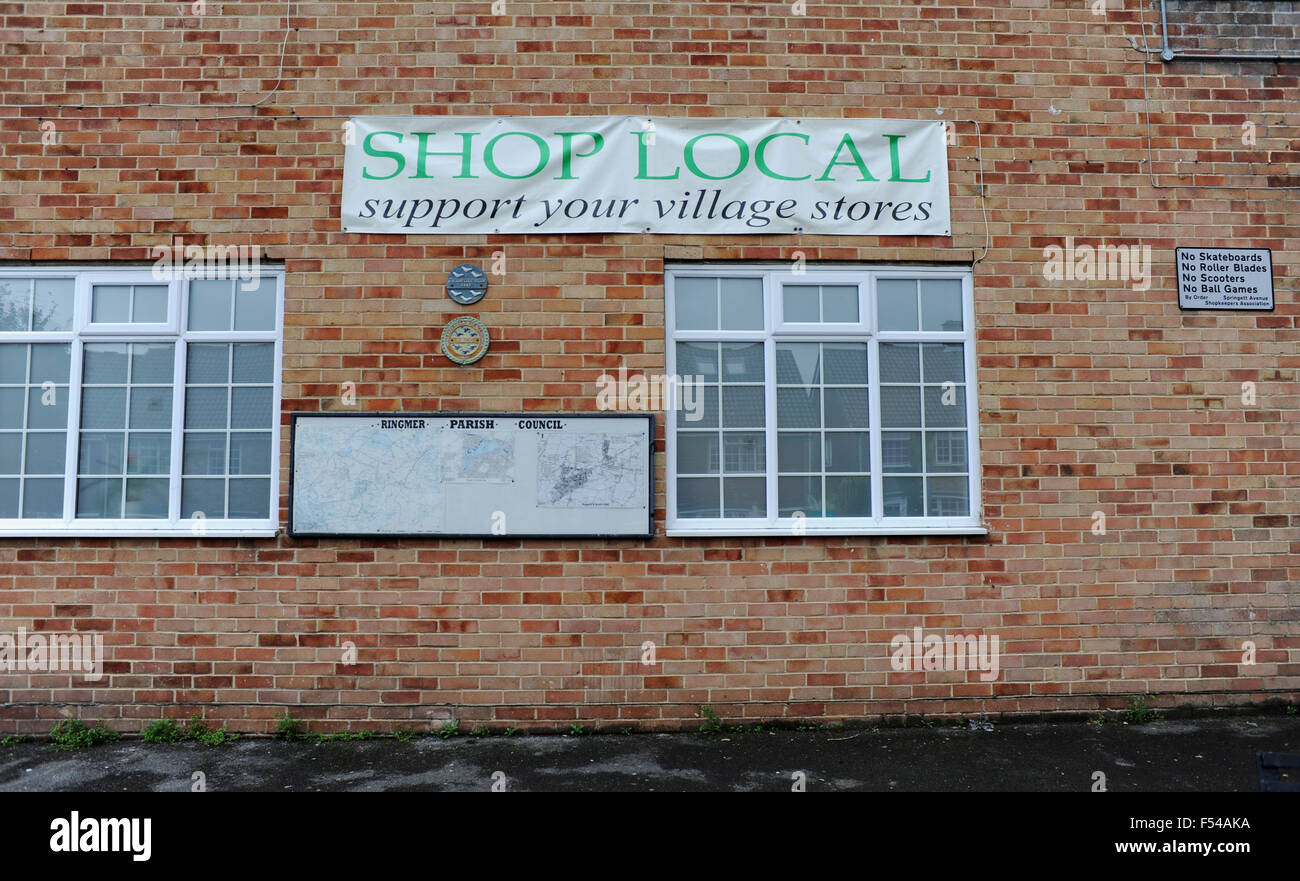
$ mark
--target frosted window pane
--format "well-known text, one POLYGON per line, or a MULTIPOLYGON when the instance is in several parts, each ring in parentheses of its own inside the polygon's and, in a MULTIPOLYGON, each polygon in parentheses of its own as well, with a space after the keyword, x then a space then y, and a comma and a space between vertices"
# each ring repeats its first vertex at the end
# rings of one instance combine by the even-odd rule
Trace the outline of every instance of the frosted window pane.
POLYGON ((268 343, 257 343, 255 344, 234 344, 233 349, 233 383, 271 383, 273 378, 274 344, 268 343))
POLYGON ((169 383, 173 380, 174 362, 174 346, 170 343, 165 344, 133 344, 131 356, 131 383, 169 383))
POLYGON ((34 288, 33 331, 71 331, 75 286, 74 279, 36 279, 34 288))
POLYGON ((0 388, 0 428, 20 429, 24 427, 24 408, 25 388, 0 388))
POLYGON ((820 321, 819 290, 817 286, 800 286, 790 285, 783 288, 783 317, 785 322, 797 322, 814 323, 820 321))
POLYGON ((21 469, 21 461, 23 434, 11 432, 0 434, 0 474, 10 475, 19 473, 21 469))
POLYGON ((0 280, 0 331, 25 331, 29 329, 31 314, 31 297, 32 279, 6 278, 0 280))
POLYGON ((226 344, 190 344, 187 353, 187 382, 206 384, 212 383, 223 384, 229 381, 229 368, 230 346, 226 344))
POLYGON ((130 416, 129 427, 134 429, 147 428, 170 428, 171 422, 172 396, 173 392, 171 387, 150 387, 132 386, 130 398, 130 416))
POLYGON ((760 278, 723 278, 721 282, 721 324, 723 329, 734 330, 762 330, 764 326, 763 301, 763 284, 760 278))
POLYGON ((233 479, 229 480, 228 516, 232 518, 266 518, 269 513, 269 498, 270 484, 269 479, 233 479))
POLYGON ((916 280, 882 279, 877 282, 878 316, 879 330, 884 331, 918 331, 917 284, 916 280))
POLYGON ((167 319, 167 300, 168 288, 164 286, 148 285, 150 286, 135 286, 133 294, 134 304, 132 318, 133 323, 165 323, 167 319))
POLYGON ((70 373, 70 346, 66 344, 36 344, 31 347, 31 372, 29 381, 33 384, 41 384, 47 381, 57 383, 67 383, 70 373))
POLYGON ((28 479, 24 481, 23 518, 61 518, 63 514, 63 478, 50 479, 28 479))
POLYGON ((188 326, 190 330, 211 331, 231 330, 231 315, 233 282, 226 280, 195 280, 190 282, 188 308, 188 326))
POLYGON ((181 516, 186 519, 193 518, 197 512, 208 518, 225 518, 225 481, 221 479, 185 479, 182 483, 182 499, 181 516))
POLYGON ((185 428, 227 428, 227 403, 228 390, 224 388, 187 388, 186 400, 185 428))
POLYGON ((674 287, 676 307, 676 328, 683 330, 711 330, 719 328, 718 309, 718 280, 714 278, 683 277, 677 279, 674 287))
POLYGON ((168 479, 151 479, 127 478, 126 483, 125 516, 132 518, 148 518, 153 519, 166 518, 168 513, 168 479))
POLYGON ((28 389, 27 427, 41 429, 65 429, 67 425, 68 388, 64 386, 52 386, 46 390, 36 385, 28 389))
POLYGON ((827 322, 859 322, 858 295, 858 289, 856 285, 850 286, 835 285, 822 287, 822 304, 823 320, 827 322))
POLYGON ((128 348, 126 344, 88 344, 83 349, 83 382, 90 384, 104 384, 125 383, 127 379, 128 360, 127 356, 128 348))
POLYGON ((276 328, 275 303, 276 281, 271 278, 261 278, 248 282, 241 280, 235 282, 235 330, 244 331, 271 331, 276 328))
POLYGON ((126 404, 126 389, 119 387, 97 388, 83 388, 83 397, 81 409, 81 424, 84 429, 107 428, 125 428, 126 404))
POLYGON ((231 418, 231 428, 264 428, 272 425, 272 410, 273 396, 271 388, 237 388, 232 389, 231 418))
POLYGON ((131 287, 127 285, 95 285, 92 291, 92 310, 91 319, 93 323, 130 323, 131 287))
POLYGON ((66 433, 40 433, 28 433, 26 441, 26 456, 24 470, 26 474, 63 474, 66 451, 66 433))
POLYGON ((0 383, 12 383, 21 384, 26 381, 26 376, 28 349, 27 344, 14 344, 0 344, 0 383))

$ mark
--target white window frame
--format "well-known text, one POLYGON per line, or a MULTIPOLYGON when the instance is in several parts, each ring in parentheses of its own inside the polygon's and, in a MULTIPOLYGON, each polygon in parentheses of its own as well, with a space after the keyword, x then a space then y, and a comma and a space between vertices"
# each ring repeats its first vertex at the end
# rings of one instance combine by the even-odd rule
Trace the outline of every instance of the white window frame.
POLYGON ((274 281, 276 302, 274 331, 188 331, 189 280, 179 272, 161 281, 149 266, 114 267, 102 265, 12 266, 0 267, 0 278, 75 278, 72 330, 55 332, 0 332, 0 343, 69 343, 71 349, 62 518, 0 518, 0 537, 273 537, 279 530, 279 497, 281 446, 281 402, 284 306, 284 271, 276 267, 258 267, 258 276, 274 281), (83 345, 104 342, 174 343, 173 385, 168 518, 76 518, 83 345), (187 346, 190 342, 274 343, 270 494, 267 518, 180 518, 187 346), (90 324, 91 286, 106 284, 166 285, 168 289, 168 321, 164 324, 90 324))
POLYGON ((666 413, 666 531, 669 536, 915 535, 920 534, 987 535, 982 511, 972 272, 969 268, 870 265, 805 267, 802 272, 793 272, 789 265, 669 264, 665 266, 665 349, 667 374, 676 377, 676 342, 759 342, 764 343, 767 518, 679 518, 677 514, 677 447, 678 411, 669 408, 666 413), (859 518, 779 517, 777 495, 777 443, 776 346, 778 342, 866 342, 869 354, 870 419, 869 432, 873 516, 859 518), (879 342, 963 342, 969 495, 972 515, 967 517, 884 517, 878 350, 879 342), (763 281, 764 331, 703 330, 675 330, 677 278, 700 277, 758 278, 763 281), (877 326, 876 287, 878 279, 954 279, 962 282, 963 331, 880 331, 877 326), (813 325, 782 322, 781 284, 785 282, 816 284, 854 284, 859 286, 859 323, 813 325))

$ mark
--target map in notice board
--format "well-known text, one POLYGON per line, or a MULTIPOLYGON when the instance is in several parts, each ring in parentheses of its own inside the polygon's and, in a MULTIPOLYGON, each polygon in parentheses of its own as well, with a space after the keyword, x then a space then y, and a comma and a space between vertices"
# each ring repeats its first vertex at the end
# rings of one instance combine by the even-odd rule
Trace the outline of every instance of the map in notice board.
POLYGON ((653 534, 652 483, 653 418, 645 414, 531 416, 522 414, 434 414, 294 414, 292 424, 292 477, 290 499, 290 533, 295 535, 608 536, 653 534))

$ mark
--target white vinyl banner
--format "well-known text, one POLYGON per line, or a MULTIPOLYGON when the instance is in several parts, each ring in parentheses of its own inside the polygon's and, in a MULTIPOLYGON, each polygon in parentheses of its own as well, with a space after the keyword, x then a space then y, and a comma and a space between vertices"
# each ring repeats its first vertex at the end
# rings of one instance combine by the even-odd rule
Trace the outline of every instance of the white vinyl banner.
POLYGON ((946 138, 943 123, 906 120, 775 119, 694 119, 627 117, 356 117, 347 124, 341 224, 345 232, 398 234, 573 233, 759 234, 764 233, 931 236, 950 236, 946 138))

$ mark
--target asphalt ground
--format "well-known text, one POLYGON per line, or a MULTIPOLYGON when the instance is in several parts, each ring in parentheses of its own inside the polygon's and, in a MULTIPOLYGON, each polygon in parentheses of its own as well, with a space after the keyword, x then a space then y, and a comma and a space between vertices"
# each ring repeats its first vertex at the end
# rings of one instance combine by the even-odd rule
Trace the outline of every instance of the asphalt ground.
POLYGON ((1120 792, 1208 793, 1259 792, 1257 752, 1300 753, 1300 717, 1276 715, 1154 721, 1142 724, 1068 722, 1006 725, 827 730, 566 736, 419 737, 408 741, 292 742, 250 738, 214 748, 196 743, 154 744, 130 740, 62 752, 41 741, 0 746, 0 792, 191 792, 417 791, 610 792, 799 791, 814 792, 1120 792))

